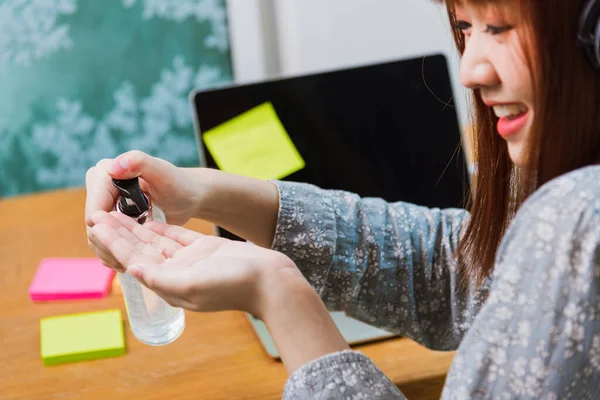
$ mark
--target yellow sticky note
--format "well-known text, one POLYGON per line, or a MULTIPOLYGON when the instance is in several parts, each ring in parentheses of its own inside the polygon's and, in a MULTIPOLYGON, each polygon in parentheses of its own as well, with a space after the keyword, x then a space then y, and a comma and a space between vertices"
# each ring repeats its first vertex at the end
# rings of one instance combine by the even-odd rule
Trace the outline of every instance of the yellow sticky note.
POLYGON ((41 343, 41 354, 44 365, 50 365, 117 356, 125 354, 125 346, 122 317, 119 309, 112 310, 55 316, 41 319, 40 323, 41 343))
POLYGON ((237 174, 265 180, 272 179, 281 179, 304 168, 305 163, 289 136, 270 102, 266 102, 206 132, 203 136, 204 143, 219 168, 224 171, 237 174))

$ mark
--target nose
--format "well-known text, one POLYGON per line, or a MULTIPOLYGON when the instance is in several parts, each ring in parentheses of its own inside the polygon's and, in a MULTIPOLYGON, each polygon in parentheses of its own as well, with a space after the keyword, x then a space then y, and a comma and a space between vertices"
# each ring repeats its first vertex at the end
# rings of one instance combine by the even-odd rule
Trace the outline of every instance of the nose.
POLYGON ((483 43, 474 35, 465 43, 465 49, 461 58, 460 67, 460 80, 462 85, 470 89, 476 89, 484 87, 492 87, 499 84, 499 78, 495 69, 487 54, 487 50, 483 43))

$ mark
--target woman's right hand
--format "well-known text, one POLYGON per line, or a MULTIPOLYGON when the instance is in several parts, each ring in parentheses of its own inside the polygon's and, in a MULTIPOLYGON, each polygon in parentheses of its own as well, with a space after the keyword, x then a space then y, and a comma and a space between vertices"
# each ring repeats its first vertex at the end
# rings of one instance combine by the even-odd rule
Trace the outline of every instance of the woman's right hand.
POLYGON ((85 218, 88 239, 88 243, 105 265, 122 271, 122 267, 107 249, 97 247, 89 240, 90 230, 94 225, 92 215, 98 211, 110 212, 114 210, 118 195, 117 189, 112 185, 112 179, 126 179, 139 177, 140 187, 149 197, 165 214, 167 222, 174 225, 182 225, 197 215, 203 193, 198 171, 200 169, 179 168, 165 160, 153 157, 140 151, 131 151, 121 155, 114 159, 103 159, 87 171, 86 178, 86 195, 85 218))
POLYGON ((275 184, 266 181, 228 173, 208 168, 179 168, 165 160, 154 157, 139 151, 131 151, 121 155, 114 159, 103 159, 87 171, 86 178, 87 197, 85 211, 85 218, 89 244, 106 266, 119 270, 124 269, 106 248, 97 248, 89 239, 90 229, 95 225, 92 217, 97 211, 109 212, 114 210, 119 193, 112 183, 112 179, 126 179, 139 177, 140 186, 154 204, 158 206, 165 214, 167 224, 182 225, 192 218, 200 218, 223 228, 259 246, 270 247, 273 240, 279 208, 279 193, 275 184))

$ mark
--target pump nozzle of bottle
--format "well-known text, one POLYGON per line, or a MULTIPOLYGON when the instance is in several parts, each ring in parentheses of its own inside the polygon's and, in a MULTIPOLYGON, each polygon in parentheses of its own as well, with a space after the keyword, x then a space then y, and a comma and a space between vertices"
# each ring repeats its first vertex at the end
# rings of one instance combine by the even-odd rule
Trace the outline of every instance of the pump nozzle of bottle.
POLYGON ((120 196, 116 206, 118 211, 134 219, 141 224, 145 223, 152 215, 152 208, 148 197, 141 191, 138 178, 131 178, 133 179, 121 180, 113 179, 113 185, 118 189, 120 196))

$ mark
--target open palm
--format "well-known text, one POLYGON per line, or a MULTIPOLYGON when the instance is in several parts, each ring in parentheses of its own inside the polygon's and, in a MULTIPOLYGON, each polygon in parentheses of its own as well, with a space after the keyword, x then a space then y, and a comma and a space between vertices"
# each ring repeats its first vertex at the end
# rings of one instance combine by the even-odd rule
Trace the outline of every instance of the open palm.
POLYGON ((273 268, 284 268, 295 267, 292 261, 283 254, 251 244, 203 234, 178 226, 151 221, 141 225, 119 213, 99 212, 93 215, 94 224, 91 234, 91 239, 95 245, 105 247, 120 264, 141 282, 171 304, 195 311, 243 310, 254 313, 255 301, 261 297, 257 290, 260 273, 273 268))

